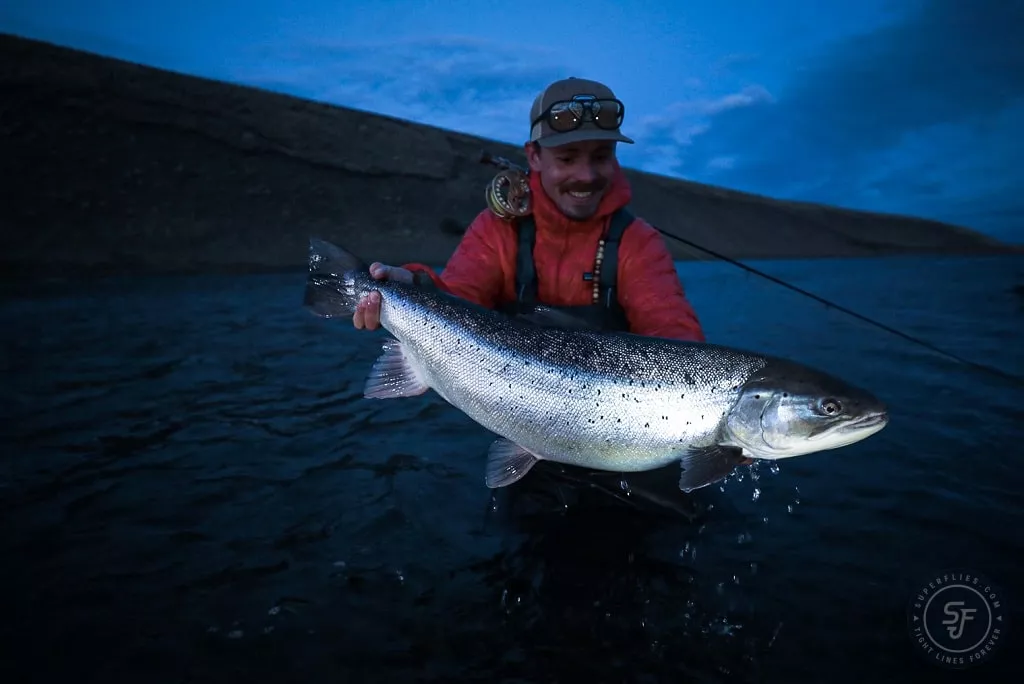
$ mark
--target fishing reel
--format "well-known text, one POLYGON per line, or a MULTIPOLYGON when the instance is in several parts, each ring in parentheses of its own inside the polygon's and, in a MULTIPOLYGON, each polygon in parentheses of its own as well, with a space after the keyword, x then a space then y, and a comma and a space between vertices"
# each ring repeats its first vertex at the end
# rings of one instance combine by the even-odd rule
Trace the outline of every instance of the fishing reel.
POLYGON ((480 162, 497 166, 501 169, 485 187, 485 201, 493 213, 503 219, 509 220, 529 214, 532 206, 532 200, 527 170, 502 157, 495 157, 486 152, 481 152, 480 162))

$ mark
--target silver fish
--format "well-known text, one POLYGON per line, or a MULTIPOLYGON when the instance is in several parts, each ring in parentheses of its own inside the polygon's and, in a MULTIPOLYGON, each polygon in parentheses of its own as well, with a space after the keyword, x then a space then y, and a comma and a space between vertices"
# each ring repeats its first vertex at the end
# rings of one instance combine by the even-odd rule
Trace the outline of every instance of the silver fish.
POLYGON ((878 432, 888 424, 887 408, 877 397, 836 377, 791 361, 718 345, 558 326, 558 315, 552 316, 553 327, 511 318, 435 289, 372 279, 365 263, 337 246, 312 239, 304 305, 319 317, 351 317, 358 300, 375 290, 381 293, 381 326, 391 334, 365 382, 364 397, 383 399, 416 396, 431 390, 499 437, 489 448, 484 481, 491 488, 506 486, 523 478, 540 459, 613 472, 644 472, 678 462, 683 466, 678 487, 688 492, 726 477, 737 465, 756 459, 781 459, 847 446, 878 432))

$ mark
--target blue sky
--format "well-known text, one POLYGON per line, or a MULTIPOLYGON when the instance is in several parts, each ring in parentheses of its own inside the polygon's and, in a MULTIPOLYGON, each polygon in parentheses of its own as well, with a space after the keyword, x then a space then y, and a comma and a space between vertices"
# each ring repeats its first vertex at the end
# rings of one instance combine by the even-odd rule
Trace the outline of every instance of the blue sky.
POLYGON ((529 103, 547 82, 570 74, 606 81, 627 104, 625 130, 638 144, 620 148, 625 166, 777 197, 929 217, 966 225, 1011 242, 1024 243, 1024 83, 1024 3, 1019 0, 818 0, 556 1, 380 0, 375 2, 191 0, 164 3, 120 0, 10 0, 0 8, 0 31, 46 40, 177 71, 263 87, 520 144, 526 138, 529 103))

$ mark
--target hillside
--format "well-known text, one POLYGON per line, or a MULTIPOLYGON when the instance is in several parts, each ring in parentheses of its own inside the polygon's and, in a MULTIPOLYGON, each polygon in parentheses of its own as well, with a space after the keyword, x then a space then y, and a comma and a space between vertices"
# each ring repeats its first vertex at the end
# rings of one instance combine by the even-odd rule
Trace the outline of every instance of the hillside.
MULTIPOLYGON (((481 149, 520 161, 519 148, 466 135, 264 91, 167 72, 9 36, 0 36, 0 126, 4 208, 0 215, 0 260, 8 273, 57 268, 159 271, 303 267, 310 233, 339 240, 369 258, 395 262, 414 260, 443 264, 470 220, 483 208, 483 189, 495 170, 478 162, 481 149)), ((735 258, 857 256, 908 253, 982 253, 1010 249, 972 231, 935 222, 778 201, 630 170, 635 211, 662 228, 735 258)), ((681 260, 699 254, 670 240, 669 245, 681 260)))

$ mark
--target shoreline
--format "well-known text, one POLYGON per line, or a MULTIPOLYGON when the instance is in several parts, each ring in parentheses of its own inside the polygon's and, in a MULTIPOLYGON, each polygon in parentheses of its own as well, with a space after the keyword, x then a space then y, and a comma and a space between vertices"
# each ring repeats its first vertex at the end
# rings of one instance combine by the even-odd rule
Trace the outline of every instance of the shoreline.
MULTIPOLYGON (((521 162, 519 148, 472 136, 262 90, 179 74, 11 36, 0 35, 0 87, 7 109, 1 125, 11 153, 0 160, 12 206, 0 222, 0 262, 8 274, 62 271, 95 274, 253 273, 304 270, 310 235, 333 241, 370 260, 444 264, 475 215, 485 208, 484 189, 497 169, 478 162, 481 150, 521 162)), ((633 188, 633 212, 662 229, 738 261, 871 257, 926 254, 947 255, 1023 254, 1024 246, 1003 243, 965 228, 928 220, 774 199, 626 169, 633 188)), ((713 259, 671 239, 664 239, 677 262, 713 259)))

